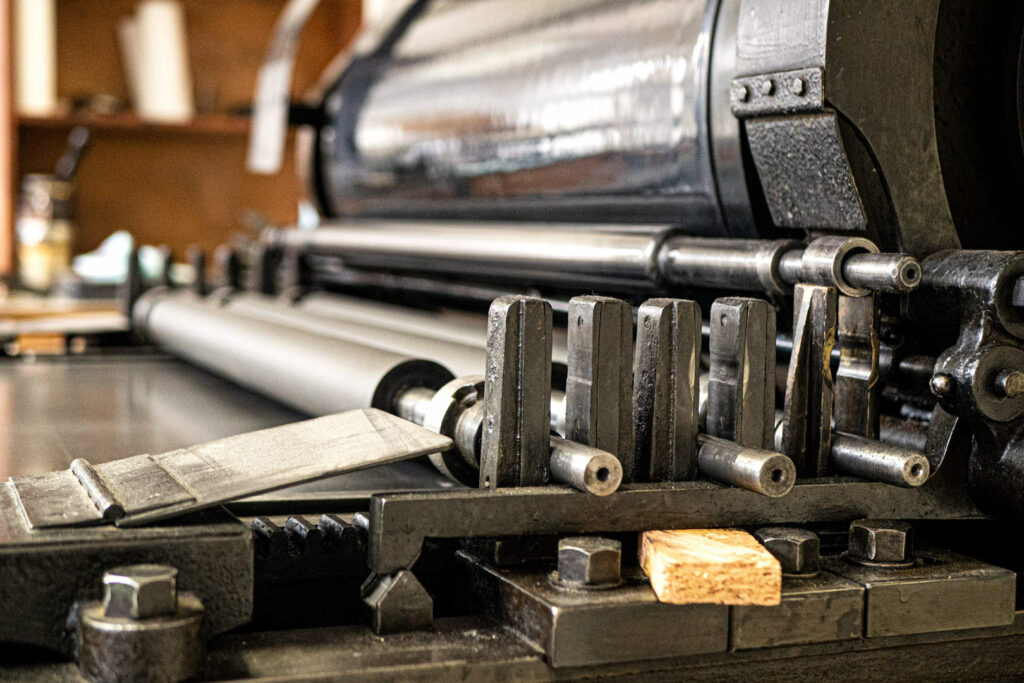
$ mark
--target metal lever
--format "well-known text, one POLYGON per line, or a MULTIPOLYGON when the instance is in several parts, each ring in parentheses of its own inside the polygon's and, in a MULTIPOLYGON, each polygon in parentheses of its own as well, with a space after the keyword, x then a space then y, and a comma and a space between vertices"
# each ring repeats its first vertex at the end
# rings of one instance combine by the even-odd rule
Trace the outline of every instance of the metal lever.
POLYGON ((831 436, 833 401, 833 382, 830 364, 832 349, 835 343, 837 320, 837 293, 835 288, 810 285, 797 285, 794 294, 794 317, 793 348, 788 371, 780 449, 793 460, 800 476, 824 476, 827 472, 831 447, 831 436))
POLYGON ((761 449, 772 449, 775 402, 775 354, 776 316, 774 308, 767 301, 745 298, 722 298, 713 303, 710 321, 710 369, 708 389, 707 434, 729 440, 741 445, 761 449))
POLYGON ((628 303, 611 297, 583 296, 570 299, 568 311, 568 372, 565 400, 565 435, 568 440, 606 451, 617 456, 625 472, 632 472, 634 437, 632 417, 632 362, 633 328, 632 308, 628 303))
POLYGON ((480 463, 480 488, 496 489, 500 487, 542 485, 549 480, 550 404, 552 333, 552 310, 549 303, 539 298, 505 296, 497 299, 491 304, 488 320, 483 428, 480 463))
POLYGON ((676 299, 651 299, 641 306, 638 313, 638 330, 633 375, 633 402, 636 451, 632 480, 647 481, 673 481, 694 479, 697 471, 697 434, 699 422, 699 369, 701 342, 701 310, 696 302, 676 299))
POLYGON ((880 313, 878 295, 874 293, 860 298, 840 296, 838 300, 837 339, 840 355, 840 360, 834 383, 835 396, 833 422, 837 432, 878 440, 879 432, 878 393, 877 387, 880 343, 878 334, 880 313))

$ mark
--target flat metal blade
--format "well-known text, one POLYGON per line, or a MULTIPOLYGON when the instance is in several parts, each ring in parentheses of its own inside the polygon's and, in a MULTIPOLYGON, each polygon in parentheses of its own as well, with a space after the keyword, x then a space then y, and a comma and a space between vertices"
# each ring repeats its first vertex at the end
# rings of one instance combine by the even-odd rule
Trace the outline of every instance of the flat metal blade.
POLYGON ((74 526, 111 522, 124 527, 147 524, 252 495, 349 472, 408 459, 451 448, 450 439, 377 409, 365 409, 346 412, 236 436, 157 455, 140 455, 95 466, 78 460, 69 471, 10 478, 31 528, 74 526))

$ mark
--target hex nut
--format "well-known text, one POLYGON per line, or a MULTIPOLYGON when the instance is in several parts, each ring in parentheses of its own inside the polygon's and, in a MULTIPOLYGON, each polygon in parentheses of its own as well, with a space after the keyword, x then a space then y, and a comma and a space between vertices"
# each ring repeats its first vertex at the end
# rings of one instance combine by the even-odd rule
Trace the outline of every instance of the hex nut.
POLYGON ((103 580, 105 590, 103 606, 105 616, 137 620, 174 615, 177 610, 177 591, 176 582, 177 570, 171 566, 152 564, 142 564, 116 567, 104 573, 103 580))
POLYGON ((854 561, 882 564, 903 564, 913 560, 913 537, 911 524, 896 520, 858 520, 850 524, 848 554, 854 561))
POLYGON ((564 585, 586 587, 601 587, 618 585, 621 580, 621 543, 617 540, 595 537, 574 537, 561 539, 558 548, 558 581, 564 585))
POLYGON ((812 575, 820 572, 820 540, 816 534, 808 530, 790 527, 766 527, 756 531, 755 536, 780 563, 783 573, 789 575, 812 575))

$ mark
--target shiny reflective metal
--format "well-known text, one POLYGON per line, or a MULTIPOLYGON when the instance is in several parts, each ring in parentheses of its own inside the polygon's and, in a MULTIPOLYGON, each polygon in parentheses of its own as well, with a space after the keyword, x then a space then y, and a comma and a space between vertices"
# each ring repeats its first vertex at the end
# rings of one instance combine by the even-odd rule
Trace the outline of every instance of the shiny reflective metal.
POLYGON ((717 0, 641 0, 625 6, 594 0, 558 0, 546 3, 493 0, 483 5, 459 2, 431 3, 390 51, 387 68, 377 71, 371 63, 351 68, 334 91, 342 97, 330 136, 322 136, 320 164, 330 212, 441 216, 468 209, 494 217, 545 215, 562 221, 588 215, 597 220, 684 221, 705 235, 725 232, 715 191, 708 130, 709 63, 717 0))
POLYGON ((793 463, 787 456, 767 450, 742 445, 702 434, 698 436, 699 449, 698 466, 701 474, 709 478, 759 493, 771 498, 778 498, 787 495, 795 484, 797 474, 793 463))
POLYGON ((550 468, 551 476, 554 481, 566 484, 580 491, 598 496, 606 496, 615 492, 623 481, 623 468, 619 461, 613 454, 557 437, 551 436, 550 468))
POLYGON ((867 479, 907 487, 918 487, 927 482, 931 473, 930 462, 921 452, 877 441, 835 433, 832 437, 830 456, 830 464, 835 470, 867 479))
POLYGON ((104 592, 103 608, 105 616, 138 620, 174 614, 177 608, 176 568, 166 565, 142 564, 118 567, 106 571, 103 576, 104 592))

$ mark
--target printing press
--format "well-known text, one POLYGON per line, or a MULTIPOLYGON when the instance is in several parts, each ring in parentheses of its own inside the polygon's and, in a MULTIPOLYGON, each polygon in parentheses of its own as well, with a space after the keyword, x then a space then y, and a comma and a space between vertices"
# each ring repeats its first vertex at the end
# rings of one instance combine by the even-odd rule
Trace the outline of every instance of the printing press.
POLYGON ((123 292, 132 332, 106 337, 96 352, 27 364, 5 360, 7 377, 45 379, 6 439, 9 452, 37 453, 43 464, 0 485, 0 651, 19 660, 7 673, 27 680, 412 679, 419 680, 740 679, 983 679, 1024 677, 1024 613, 1018 599, 1024 493, 1024 6, 1017 2, 800 0, 422 0, 404 3, 392 23, 361 42, 306 110, 300 163, 322 219, 316 229, 275 228, 210 255, 196 253, 197 277, 189 288, 142 280, 135 262, 123 292), (754 534, 782 568, 781 603, 773 607, 662 603, 638 563, 641 532, 737 528, 754 534), (43 426, 57 414, 83 424, 66 461, 54 461, 43 426))

